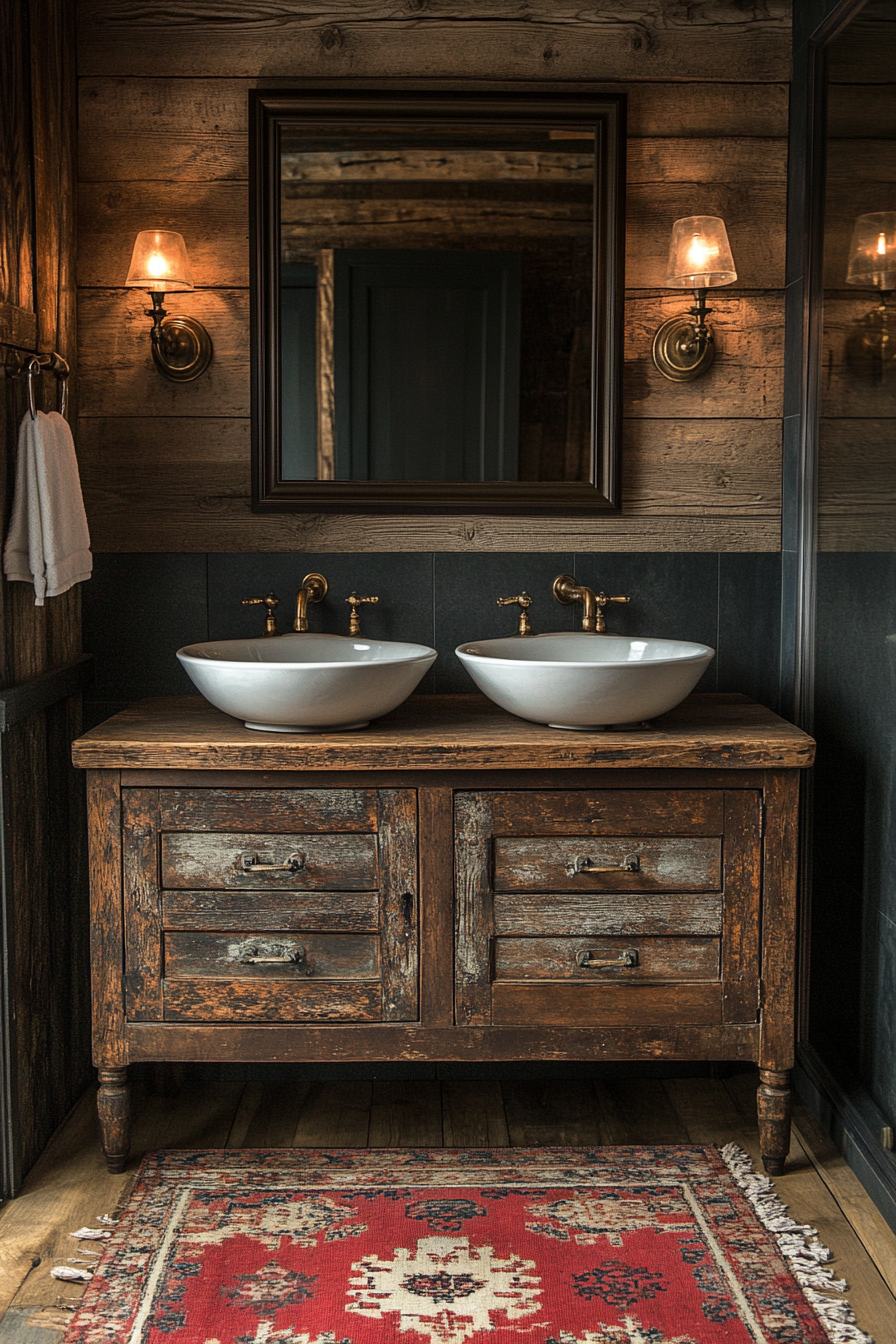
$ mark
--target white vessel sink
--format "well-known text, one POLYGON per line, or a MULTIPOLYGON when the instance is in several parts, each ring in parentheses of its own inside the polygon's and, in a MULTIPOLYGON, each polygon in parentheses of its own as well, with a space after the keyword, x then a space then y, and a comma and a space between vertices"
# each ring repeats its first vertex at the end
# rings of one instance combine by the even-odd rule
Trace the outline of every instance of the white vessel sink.
POLYGON ((614 724, 639 723, 671 710, 691 692, 715 653, 706 645, 675 640, 625 637, 575 632, 471 641, 456 648, 456 654, 480 690, 499 706, 525 719, 562 729, 595 730, 614 724))
POLYGON ((244 721, 246 727, 265 731, 300 732, 344 731, 366 727, 370 720, 390 712, 409 696, 438 655, 434 649, 419 644, 310 633, 217 641, 189 645, 179 650, 176 655, 197 688, 217 708, 244 721))

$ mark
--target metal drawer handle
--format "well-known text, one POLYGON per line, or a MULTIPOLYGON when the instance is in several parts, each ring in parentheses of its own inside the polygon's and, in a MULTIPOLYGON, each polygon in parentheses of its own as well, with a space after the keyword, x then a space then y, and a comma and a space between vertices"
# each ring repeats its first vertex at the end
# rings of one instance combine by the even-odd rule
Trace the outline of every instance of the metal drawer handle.
POLYGON ((625 857, 621 864, 606 866, 597 866, 589 856, 581 854, 575 856, 572 862, 566 865, 566 873, 570 878, 585 872, 593 873, 640 872, 640 857, 635 854, 630 854, 625 857))
POLYGON ((259 965, 264 964, 292 964, 303 967, 310 974, 310 969, 306 961, 306 950, 303 945, 286 942, 259 940, 252 940, 245 943, 233 945, 228 949, 229 955, 228 960, 241 964, 259 965))
POLYGON ((283 871, 296 873, 305 867, 305 854, 297 852, 290 855, 285 862, 278 864, 269 864, 261 862, 257 853, 244 852, 240 859, 242 870, 247 873, 283 871))
POLYGON ((639 963, 639 955, 637 950, 629 949, 622 952, 617 958, 611 959, 596 958, 590 949, 583 949, 576 955, 576 964, 583 969, 619 967, 636 967, 639 963))

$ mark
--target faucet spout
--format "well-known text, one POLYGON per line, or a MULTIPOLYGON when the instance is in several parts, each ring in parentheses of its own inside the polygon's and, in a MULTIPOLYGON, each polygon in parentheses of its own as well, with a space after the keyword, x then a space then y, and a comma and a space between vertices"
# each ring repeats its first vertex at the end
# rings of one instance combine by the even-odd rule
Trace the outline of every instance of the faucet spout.
POLYGON ((295 616, 293 628, 296 632, 307 632, 309 628, 307 610, 309 602, 320 602, 327 593, 328 585, 324 576, 318 573, 310 573, 303 578, 302 585, 297 594, 295 616))
POLYGON ((577 602, 582 604, 583 610, 581 629, 586 632, 601 634, 606 633, 606 624, 604 616, 604 608, 609 603, 627 603, 630 599, 625 596, 609 596, 603 591, 597 594, 587 586, 578 584, 574 577, 569 575, 561 575, 554 580, 553 593, 557 601, 564 604, 577 602))

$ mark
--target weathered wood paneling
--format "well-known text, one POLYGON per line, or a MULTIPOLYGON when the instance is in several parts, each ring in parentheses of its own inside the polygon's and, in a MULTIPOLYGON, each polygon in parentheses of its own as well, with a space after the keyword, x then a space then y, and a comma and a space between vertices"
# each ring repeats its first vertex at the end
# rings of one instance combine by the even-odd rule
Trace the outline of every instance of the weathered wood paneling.
POLYGON ((783 0, 752 8, 725 2, 697 11, 615 1, 585 15, 577 6, 503 0, 473 9, 425 0, 406 6, 338 0, 325 13, 306 4, 242 5, 229 0, 173 11, 125 0, 80 0, 80 199, 79 210, 84 477, 96 550, 497 550, 776 550, 780 544, 780 440, 789 7, 783 0), (532 87, 585 80, 628 93, 627 285, 622 513, 594 520, 292 515, 254 516, 249 508, 248 91, 251 87, 377 78, 524 80, 532 87), (696 212, 721 214, 727 221, 738 268, 738 285, 712 296, 718 352, 711 374, 693 385, 671 385, 652 366, 649 347, 658 322, 689 304, 687 295, 661 289, 672 220, 696 212), (193 313, 207 323, 215 344, 215 361, 200 382, 179 386, 161 380, 151 364, 144 295, 122 289, 134 234, 150 221, 185 233, 199 291, 170 303, 171 310, 193 313))

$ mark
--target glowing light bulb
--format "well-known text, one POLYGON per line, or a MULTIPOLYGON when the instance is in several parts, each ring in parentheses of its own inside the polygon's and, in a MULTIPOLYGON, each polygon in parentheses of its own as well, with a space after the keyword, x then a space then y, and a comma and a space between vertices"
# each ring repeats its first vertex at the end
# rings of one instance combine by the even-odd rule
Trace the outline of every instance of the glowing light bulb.
POLYGON ((695 233, 692 238, 687 257, 691 269, 694 274, 705 272, 711 259, 717 255, 718 249, 708 244, 699 233, 695 233))
POLYGON ((886 256, 887 249, 886 244, 886 236, 884 232, 880 232, 877 243, 877 255, 882 256, 886 256))
POLYGON ((159 278, 167 274, 169 269, 167 260, 160 252, 156 251, 151 253, 147 259, 146 268, 149 275, 155 278, 159 278))

